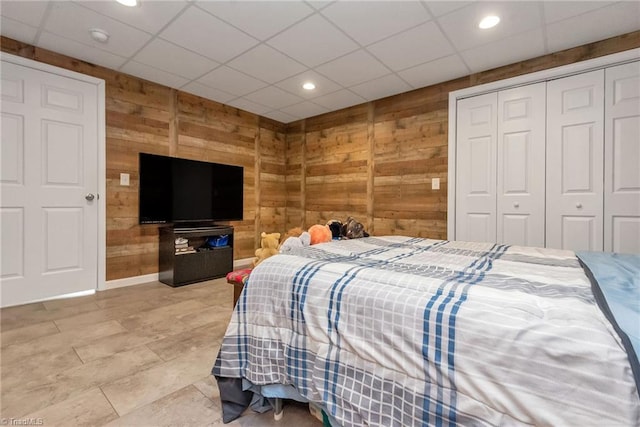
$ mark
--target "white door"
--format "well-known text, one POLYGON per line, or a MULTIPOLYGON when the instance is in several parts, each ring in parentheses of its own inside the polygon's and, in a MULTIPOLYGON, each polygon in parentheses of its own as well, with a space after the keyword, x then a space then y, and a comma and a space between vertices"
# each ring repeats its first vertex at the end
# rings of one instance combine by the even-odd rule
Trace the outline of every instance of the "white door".
POLYGON ((603 251, 603 165, 604 69, 547 82, 547 113, 546 234, 546 247, 574 250, 603 251))
POLYGON ((545 166, 546 84, 542 82, 499 92, 498 98, 497 160, 497 242, 505 244, 545 247, 545 166))
POLYGON ((98 194, 98 95, 96 86, 82 81, 2 61, 1 186, 2 193, 0 211, 1 233, 0 305, 7 306, 97 288, 98 221, 98 201, 85 198, 88 194, 98 194))
POLYGON ((490 93, 485 95, 459 100, 457 104, 456 159, 456 223, 455 240, 492 242, 496 242, 496 143, 497 93, 490 93))
POLYGON ((605 143, 604 220, 604 251, 629 253, 640 253, 640 61, 606 69, 605 104, 605 143))

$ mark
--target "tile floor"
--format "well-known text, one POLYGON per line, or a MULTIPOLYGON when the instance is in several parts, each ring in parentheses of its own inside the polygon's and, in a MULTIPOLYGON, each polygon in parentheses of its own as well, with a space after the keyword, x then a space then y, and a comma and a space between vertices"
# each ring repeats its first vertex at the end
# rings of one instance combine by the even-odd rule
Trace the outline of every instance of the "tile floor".
MULTIPOLYGON (((233 288, 222 279, 174 288, 157 282, 99 292, 90 296, 56 300, 0 309, 0 414, 2 425, 28 420, 47 426, 105 425, 114 426, 193 426, 222 425, 218 388, 210 372, 232 311, 233 288)), ((310 415, 306 405, 285 402, 285 415, 282 421, 274 422, 272 412, 257 415, 250 410, 228 426, 319 426, 323 424, 310 415)))

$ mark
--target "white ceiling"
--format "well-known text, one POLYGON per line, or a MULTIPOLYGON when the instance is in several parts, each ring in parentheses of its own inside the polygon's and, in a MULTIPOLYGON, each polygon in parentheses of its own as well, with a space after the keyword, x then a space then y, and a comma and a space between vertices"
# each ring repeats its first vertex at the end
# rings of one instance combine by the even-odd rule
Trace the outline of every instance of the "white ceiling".
POLYGON ((140 0, 140 6, 129 8, 112 1, 2 1, 0 5, 0 34, 14 39, 188 92, 286 123, 365 102, 640 29, 640 1, 512 1, 508 2, 466 1, 226 1, 140 0), (478 30, 479 19, 490 11, 503 19, 498 26, 489 30, 478 30), (89 34, 90 28, 101 28, 111 35, 107 44, 94 41, 89 34), (306 92, 301 86, 306 80, 313 80, 318 88, 306 92))

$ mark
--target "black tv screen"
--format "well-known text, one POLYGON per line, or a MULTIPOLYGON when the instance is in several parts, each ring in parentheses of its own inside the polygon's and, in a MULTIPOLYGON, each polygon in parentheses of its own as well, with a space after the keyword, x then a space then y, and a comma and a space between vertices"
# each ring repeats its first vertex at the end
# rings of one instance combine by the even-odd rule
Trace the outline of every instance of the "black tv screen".
POLYGON ((139 201, 139 220, 140 224, 159 223, 194 222, 233 220, 243 220, 243 167, 183 159, 144 153, 140 153, 139 158, 140 176, 139 201))

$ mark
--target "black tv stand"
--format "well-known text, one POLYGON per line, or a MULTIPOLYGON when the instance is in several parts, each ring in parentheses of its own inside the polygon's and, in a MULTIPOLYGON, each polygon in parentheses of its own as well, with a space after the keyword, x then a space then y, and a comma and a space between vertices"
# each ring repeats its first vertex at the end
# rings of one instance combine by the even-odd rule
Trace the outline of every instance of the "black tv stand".
POLYGON ((224 225, 168 225, 160 228, 159 265, 159 281, 170 286, 176 287, 207 280, 223 277, 229 272, 233 270, 233 227, 224 225), (210 239, 220 238, 227 235, 227 242, 218 246, 212 246, 207 243, 210 239), (188 240, 188 249, 181 251, 177 248, 176 241, 179 237, 188 240))

